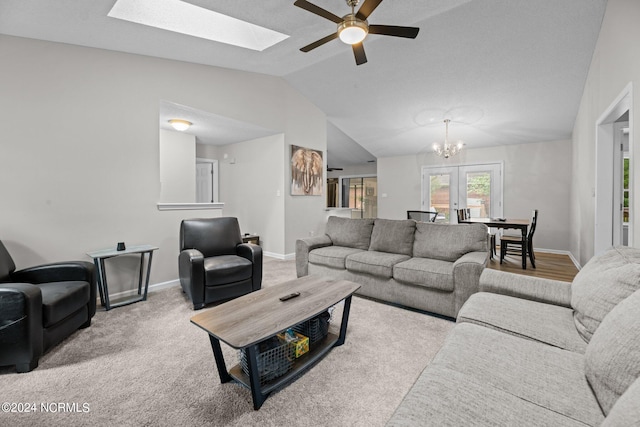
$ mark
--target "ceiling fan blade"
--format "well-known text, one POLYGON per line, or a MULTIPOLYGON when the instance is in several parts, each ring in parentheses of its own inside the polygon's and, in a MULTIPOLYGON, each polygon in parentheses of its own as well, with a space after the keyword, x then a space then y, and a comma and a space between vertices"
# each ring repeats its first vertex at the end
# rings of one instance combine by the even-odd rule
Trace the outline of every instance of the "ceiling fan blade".
POLYGON ((420 28, 414 27, 395 26, 381 25, 369 25, 369 34, 375 34, 391 36, 407 38, 416 38, 420 28))
POLYGON ((356 14, 357 19, 366 20, 371 13, 375 10, 382 1, 383 0, 365 0, 365 1, 360 8, 356 14))
POLYGON ((362 42, 359 43, 355 44, 352 45, 352 46, 357 66, 366 63, 367 61, 366 55, 364 49, 362 42))
POLYGON ((338 36, 337 32, 327 36, 308 45, 301 48, 300 50, 303 52, 309 52, 309 51, 318 47, 332 40, 337 38, 338 36))
POLYGON ((294 5, 306 10, 310 12, 339 24, 343 21, 343 19, 324 9, 309 2, 305 0, 295 0, 294 5))

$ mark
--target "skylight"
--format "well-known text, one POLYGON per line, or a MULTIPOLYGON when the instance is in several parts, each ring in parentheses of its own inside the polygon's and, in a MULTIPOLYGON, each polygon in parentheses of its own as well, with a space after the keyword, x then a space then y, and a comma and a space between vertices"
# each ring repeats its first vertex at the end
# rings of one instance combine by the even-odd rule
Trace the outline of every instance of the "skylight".
POLYGON ((260 51, 272 46, 289 37, 288 35, 284 34, 194 5, 178 0, 118 0, 108 14, 109 17, 115 18, 183 34, 250 49, 260 51))

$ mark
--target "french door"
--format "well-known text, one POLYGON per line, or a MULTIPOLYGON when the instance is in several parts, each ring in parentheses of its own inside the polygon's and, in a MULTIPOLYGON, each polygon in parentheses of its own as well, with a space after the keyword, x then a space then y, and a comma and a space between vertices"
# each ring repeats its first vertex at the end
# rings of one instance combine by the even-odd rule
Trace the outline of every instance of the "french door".
POLYGON ((443 167, 422 167, 422 210, 429 210, 434 209, 439 213, 438 221, 457 223, 456 209, 469 209, 471 217, 484 218, 502 217, 502 163, 491 163, 489 164, 478 164, 443 167))

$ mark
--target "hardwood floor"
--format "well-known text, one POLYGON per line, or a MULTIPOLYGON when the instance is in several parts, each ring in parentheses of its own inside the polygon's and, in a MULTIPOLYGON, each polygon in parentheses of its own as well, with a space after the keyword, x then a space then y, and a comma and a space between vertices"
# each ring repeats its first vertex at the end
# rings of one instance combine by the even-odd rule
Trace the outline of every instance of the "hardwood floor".
POLYGON ((501 266, 499 259, 499 249, 498 254, 489 262, 488 267, 497 270, 518 274, 546 278, 563 281, 571 282, 578 272, 578 270, 568 255, 536 252, 535 254, 536 268, 532 268, 528 259, 527 270, 521 269, 521 258, 517 256, 508 255, 501 266))

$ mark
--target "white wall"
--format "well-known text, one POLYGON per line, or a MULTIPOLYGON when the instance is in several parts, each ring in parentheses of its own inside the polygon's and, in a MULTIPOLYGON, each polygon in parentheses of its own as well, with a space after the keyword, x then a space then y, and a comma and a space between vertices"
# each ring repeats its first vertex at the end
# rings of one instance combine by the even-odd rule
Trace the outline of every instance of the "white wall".
MULTIPOLYGON (((178 234, 180 219, 192 217, 220 216, 221 211, 158 211, 156 204, 160 196, 159 163, 159 102, 165 100, 284 132, 286 144, 294 142, 326 151, 326 119, 323 113, 292 89, 281 78, 122 53, 0 35, 0 115, 5 126, 0 127, 0 181, 2 185, 2 202, 0 206, 0 235, 20 268, 42 262, 87 258, 85 252, 113 246, 119 241, 125 241, 128 245, 149 243, 161 247, 154 256, 151 282, 157 283, 177 279, 178 234)), ((295 206, 295 216, 304 211, 303 228, 324 220, 323 206, 295 206)), ((286 169, 276 183, 255 182, 270 191, 285 181, 286 169)), ((293 247, 295 234, 288 234, 289 246, 293 247)))
POLYGON ((633 115, 630 119, 634 123, 635 131, 630 137, 630 148, 633 158, 631 182, 634 204, 631 210, 631 218, 634 223, 633 240, 636 247, 640 241, 640 174, 636 173, 637 157, 640 153, 640 62, 639 48, 640 42, 640 3, 636 0, 609 0, 598 40, 591 63, 573 133, 573 158, 571 218, 571 251, 583 266, 594 254, 595 200, 593 193, 595 186, 595 125, 597 120, 629 83, 633 83, 633 98, 632 103, 635 107, 633 115))
POLYGON ((242 231, 258 234, 264 251, 282 257, 285 252, 285 231, 284 227, 285 209, 285 193, 284 178, 286 171, 284 156, 285 147, 283 133, 254 140, 218 147, 219 157, 220 197, 225 203, 225 215, 237 217, 242 231))
POLYGON ((165 130, 160 129, 159 138, 159 161, 160 183, 160 201, 165 202, 195 203, 196 199, 196 166, 195 162, 196 154, 196 140, 195 136, 181 132, 165 130))
POLYGON ((555 141, 476 149, 466 149, 457 156, 448 160, 440 158, 433 154, 383 158, 378 158, 378 210, 380 218, 406 218, 406 210, 421 210, 421 166, 435 166, 498 162, 504 161, 503 216, 514 218, 529 218, 533 209, 539 209, 539 221, 534 240, 535 248, 565 251, 570 250, 569 231, 569 214, 571 171, 571 141, 555 141))

